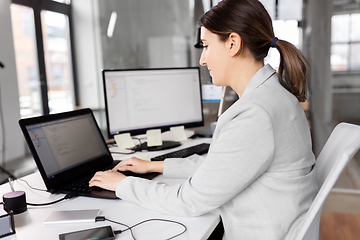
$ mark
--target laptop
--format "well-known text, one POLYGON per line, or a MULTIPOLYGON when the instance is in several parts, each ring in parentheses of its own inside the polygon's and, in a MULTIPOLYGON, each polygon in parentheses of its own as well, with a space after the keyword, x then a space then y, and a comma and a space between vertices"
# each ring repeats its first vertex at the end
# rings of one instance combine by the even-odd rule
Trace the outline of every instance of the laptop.
MULTIPOLYGON (((111 169, 120 161, 113 160, 112 156, 97 124, 91 109, 88 108, 79 110, 24 119, 19 120, 20 127, 48 191, 52 193, 74 193, 80 196, 84 196, 101 198, 116 199, 115 192, 96 187, 89 188, 88 183, 96 171, 111 169)), ((139 174, 125 172, 124 175, 131 175, 151 179, 155 177, 159 173, 139 174)))

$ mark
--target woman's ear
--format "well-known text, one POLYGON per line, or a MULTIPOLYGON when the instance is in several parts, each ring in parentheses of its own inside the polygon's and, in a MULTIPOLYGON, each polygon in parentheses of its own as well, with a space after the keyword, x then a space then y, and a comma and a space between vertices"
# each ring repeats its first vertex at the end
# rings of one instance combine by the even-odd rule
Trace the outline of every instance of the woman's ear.
POLYGON ((242 40, 238 33, 231 33, 227 41, 227 48, 228 46, 230 56, 233 57, 239 55, 242 49, 242 40))

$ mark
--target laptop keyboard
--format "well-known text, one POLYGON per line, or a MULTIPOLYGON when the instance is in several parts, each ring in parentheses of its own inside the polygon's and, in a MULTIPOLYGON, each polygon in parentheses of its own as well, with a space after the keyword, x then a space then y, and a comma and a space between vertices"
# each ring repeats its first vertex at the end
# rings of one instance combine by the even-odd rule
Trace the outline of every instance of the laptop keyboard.
POLYGON ((209 149, 210 144, 208 143, 203 143, 175 151, 161 155, 151 158, 151 161, 162 161, 166 159, 167 158, 184 158, 193 155, 193 154, 202 155, 207 153, 209 149))
POLYGON ((69 184, 70 185, 63 186, 62 189, 65 190, 75 192, 82 192, 87 193, 91 192, 92 188, 89 187, 89 182, 91 179, 93 175, 89 175, 77 181, 69 184))
MULTIPOLYGON (((89 187, 89 182, 94 175, 96 173, 92 173, 79 179, 76 181, 71 182, 70 184, 61 186, 60 188, 63 190, 74 192, 78 192, 89 193, 91 192, 93 188, 89 187)), ((103 171, 111 169, 117 165, 118 161, 114 161, 111 166, 108 166, 100 170, 102 170, 103 171)))
MULTIPOLYGON (((78 180, 66 185, 61 186, 60 189, 67 191, 74 192, 90 193, 92 191, 98 187, 89 187, 89 182, 94 175, 96 173, 92 173, 78 180)), ((142 178, 151 179, 160 174, 158 173, 152 173, 140 174, 134 173, 130 171, 123 171, 125 172, 120 172, 127 176, 141 177, 142 178)), ((104 171, 109 170, 116 166, 119 161, 114 161, 112 165, 104 168, 101 170, 104 171)))

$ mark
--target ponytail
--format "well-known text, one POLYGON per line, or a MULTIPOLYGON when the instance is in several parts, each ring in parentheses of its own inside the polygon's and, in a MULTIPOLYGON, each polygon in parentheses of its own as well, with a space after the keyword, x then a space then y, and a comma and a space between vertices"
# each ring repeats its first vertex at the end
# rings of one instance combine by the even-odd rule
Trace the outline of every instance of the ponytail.
POLYGON ((288 42, 283 40, 277 40, 274 47, 279 51, 280 55, 280 63, 278 71, 279 80, 282 86, 294 95, 295 95, 300 102, 305 102, 307 98, 308 83, 310 72, 310 66, 307 60, 300 51, 295 46, 288 42))

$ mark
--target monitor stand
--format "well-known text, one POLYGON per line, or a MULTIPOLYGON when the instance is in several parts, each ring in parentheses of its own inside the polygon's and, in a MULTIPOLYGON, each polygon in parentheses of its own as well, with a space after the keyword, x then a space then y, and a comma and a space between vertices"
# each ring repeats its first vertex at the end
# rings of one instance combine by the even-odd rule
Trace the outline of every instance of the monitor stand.
POLYGON ((140 146, 140 151, 156 151, 168 149, 177 147, 181 145, 181 143, 180 142, 172 141, 163 141, 163 144, 159 146, 153 146, 149 147, 147 146, 147 142, 142 143, 140 146))

